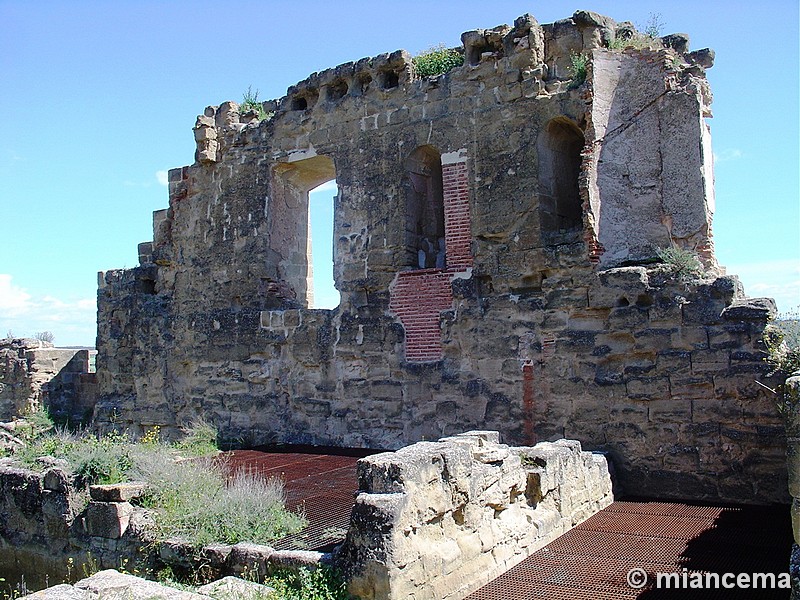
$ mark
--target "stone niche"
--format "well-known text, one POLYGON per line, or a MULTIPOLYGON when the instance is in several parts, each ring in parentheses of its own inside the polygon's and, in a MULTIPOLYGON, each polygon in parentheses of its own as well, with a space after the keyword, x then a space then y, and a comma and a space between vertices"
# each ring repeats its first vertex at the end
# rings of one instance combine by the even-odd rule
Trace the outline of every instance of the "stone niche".
POLYGON ((640 496, 758 502, 786 500, 785 437, 773 400, 757 382, 766 376, 762 333, 775 304, 749 300, 735 276, 727 276, 715 260, 712 240, 713 179, 708 125, 711 96, 705 74, 714 59, 710 50, 690 52, 686 36, 645 39, 630 26, 586 10, 548 25, 527 14, 508 25, 466 32, 461 37, 465 64, 437 77, 418 77, 408 52, 396 51, 317 72, 288 89, 285 97, 264 103, 265 119, 230 102, 206 108, 195 124, 196 161, 169 172, 169 207, 155 213, 153 239, 140 245, 140 266, 100 274, 96 427, 160 428, 172 435, 200 415, 220 429, 223 439, 234 444, 301 443, 392 449, 473 429, 496 429, 514 445, 569 437, 615 458, 621 484, 640 496), (334 178, 339 189, 334 200, 334 280, 342 301, 334 310, 311 309, 308 191, 334 178), (671 246, 697 253, 705 273, 685 281, 659 259, 658 250, 671 246), (585 80, 576 79, 569 67, 573 52, 587 56, 585 80))

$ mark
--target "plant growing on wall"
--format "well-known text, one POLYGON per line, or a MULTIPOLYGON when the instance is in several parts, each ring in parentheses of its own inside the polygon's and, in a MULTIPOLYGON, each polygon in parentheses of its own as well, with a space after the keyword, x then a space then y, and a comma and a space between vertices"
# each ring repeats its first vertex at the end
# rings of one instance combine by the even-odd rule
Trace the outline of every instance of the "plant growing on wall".
POLYGON ((704 267, 698 256, 695 252, 674 245, 663 249, 655 249, 658 257, 672 272, 675 278, 681 281, 688 281, 700 278, 704 272, 704 267))
MULTIPOLYGON (((765 359, 771 367, 770 376, 778 376, 782 381, 800 370, 800 307, 778 318, 766 328, 764 335, 764 342, 768 355, 765 359)), ((782 409, 788 408, 786 404, 793 402, 791 398, 786 397, 782 385, 776 390, 771 390, 783 396, 781 405, 782 409)))
POLYGON ((587 67, 589 60, 589 56, 572 51, 570 54, 570 65, 568 68, 572 76, 572 81, 569 87, 572 89, 578 87, 584 83, 587 75, 587 67))
POLYGON ((250 110, 254 110, 257 114, 260 121, 268 118, 271 116, 265 110, 262 103, 258 98, 259 94, 259 90, 252 91, 252 87, 249 85, 247 90, 243 95, 243 99, 240 105, 240 112, 244 113, 250 110))
POLYGON ((661 14, 659 13, 650 13, 647 21, 642 29, 644 35, 652 39, 660 37, 665 23, 661 14))
POLYGON ((463 65, 464 57, 460 49, 450 48, 446 48, 443 43, 424 51, 412 58, 412 62, 414 66, 417 77, 430 77, 443 74, 454 68, 463 65))

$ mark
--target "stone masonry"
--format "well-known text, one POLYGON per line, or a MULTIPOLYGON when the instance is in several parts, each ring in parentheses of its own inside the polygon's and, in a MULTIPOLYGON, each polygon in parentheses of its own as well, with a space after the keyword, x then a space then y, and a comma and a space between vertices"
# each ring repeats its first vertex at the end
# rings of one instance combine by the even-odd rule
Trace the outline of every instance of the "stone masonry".
POLYGON ((612 484, 605 456, 582 451, 578 441, 542 442, 533 447, 510 447, 499 443, 498 432, 470 432, 435 442, 421 442, 392 453, 374 455, 359 461, 359 489, 346 540, 339 553, 339 561, 348 577, 348 590, 363 600, 446 600, 464 597, 612 502, 612 484))
POLYGON ((169 172, 169 207, 154 214, 153 240, 140 245, 138 268, 100 273, 98 296, 98 402, 93 416, 98 427, 149 428, 173 432, 201 415, 219 428, 225 441, 247 445, 278 442, 390 448, 473 429, 498 429, 511 444, 528 444, 565 437, 610 454, 627 492, 662 497, 758 502, 786 501, 785 434, 773 401, 756 381, 766 376, 762 331, 776 309, 770 300, 747 298, 740 283, 716 263, 711 230, 714 199, 709 127, 711 95, 704 71, 714 63, 712 50, 690 51, 687 35, 645 40, 629 24, 581 10, 568 19, 543 25, 527 14, 506 25, 462 34, 463 65, 437 77, 420 77, 405 50, 368 58, 315 73, 264 105, 265 118, 230 101, 206 108, 196 121, 196 162, 169 172), (334 202, 334 278, 342 303, 334 310, 311 309, 308 191, 334 178, 339 190, 334 202), (686 280, 660 261, 658 250, 673 246, 699 255, 706 273, 686 280), (585 82, 575 78, 569 64, 575 54, 587 57, 585 82))
POLYGON ((93 352, 87 349, 54 348, 52 343, 35 339, 15 338, 0 339, 0 421, 7 421, 41 407, 47 407, 52 415, 63 420, 69 420, 74 423, 87 420, 91 416, 95 401, 94 392, 95 374, 90 372, 90 356, 93 352))

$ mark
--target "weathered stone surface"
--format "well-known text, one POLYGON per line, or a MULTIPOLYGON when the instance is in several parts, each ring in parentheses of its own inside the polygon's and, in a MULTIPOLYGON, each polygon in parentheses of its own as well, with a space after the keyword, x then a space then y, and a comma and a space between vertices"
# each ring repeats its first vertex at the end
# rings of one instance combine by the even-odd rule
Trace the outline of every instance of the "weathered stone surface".
POLYGON ((221 579, 197 588, 197 593, 219 599, 234 598, 244 600, 261 600, 274 592, 273 588, 253 582, 230 576, 221 579))
POLYGON ((345 542, 336 559, 348 575, 350 592, 364 599, 424 598, 442 600, 461 597, 610 503, 613 499, 608 465, 604 456, 581 451, 580 442, 563 440, 524 448, 509 448, 482 432, 473 432, 432 442, 420 442, 393 453, 377 454, 359 461, 360 489, 345 542))
POLYGON ((210 600, 210 596, 179 590, 172 588, 128 574, 124 574, 108 569, 97 573, 76 583, 75 589, 87 592, 87 597, 109 600, 210 600))
POLYGON ((101 502, 92 500, 86 510, 85 524, 87 535, 111 539, 121 538, 127 529, 134 510, 132 505, 127 502, 101 502))
POLYGON ((23 596, 21 597, 27 600, 89 600, 97 597, 85 590, 76 588, 67 584, 62 584, 53 586, 37 592, 23 596))
MULTIPOLYGON (((91 412, 95 399, 92 381, 93 375, 89 373, 89 350, 53 348, 52 343, 33 339, 0 338, 0 421, 7 421, 22 416, 32 410, 46 406, 53 417, 81 422, 91 412)), ((14 440, 8 439, 5 444, 15 445, 14 440)))
POLYGON ((145 491, 147 487, 147 483, 143 482, 126 482, 117 484, 93 485, 89 489, 91 499, 102 502, 129 502, 134 499, 139 498, 145 491))
POLYGON ((770 298, 750 298, 736 301, 722 311, 722 316, 725 320, 732 321, 755 321, 765 323, 774 319, 778 315, 777 307, 774 300, 770 298))
MULTIPOLYGON (((168 437, 200 415, 220 428, 222 441, 251 445, 279 442, 393 449, 471 429, 499 429, 510 442, 526 444, 567 435, 617 458, 621 482, 639 494, 684 499, 762 502, 787 501, 784 470, 771 467, 784 452, 776 432, 782 422, 768 393, 752 382, 764 374, 760 340, 769 310, 748 305, 739 281, 722 273, 714 257, 711 225, 714 208, 712 157, 708 127, 711 97, 701 64, 708 65, 710 53, 688 54, 688 39, 677 34, 643 48, 613 49, 612 38, 633 39, 635 28, 587 11, 544 26, 527 14, 508 25, 464 33, 465 64, 435 78, 419 78, 407 52, 399 51, 321 71, 296 84, 271 105, 274 114, 259 123, 242 117, 235 102, 208 107, 196 121, 197 162, 169 172, 169 209, 155 214, 151 264, 103 274, 98 297, 98 429, 158 424, 168 437), (334 205, 334 279, 342 300, 337 310, 314 310, 308 251, 308 190, 335 178, 338 192, 334 205), (681 281, 656 252, 671 246, 697 252, 707 272, 699 280, 681 281), (574 82, 569 62, 573 52, 590 56, 585 83, 574 82), (658 450, 674 445, 700 448, 699 454, 658 450), (744 425, 731 422, 740 407, 744 425)), ((388 493, 428 467, 419 465, 401 473, 370 472, 377 495, 388 493)))

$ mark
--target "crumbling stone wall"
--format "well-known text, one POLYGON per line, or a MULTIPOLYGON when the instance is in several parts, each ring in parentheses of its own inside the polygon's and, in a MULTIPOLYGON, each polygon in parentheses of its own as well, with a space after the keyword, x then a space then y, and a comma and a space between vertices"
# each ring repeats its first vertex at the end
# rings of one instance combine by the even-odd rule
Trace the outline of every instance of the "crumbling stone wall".
POLYGON ((79 422, 92 415, 95 398, 94 373, 89 373, 90 350, 55 348, 52 343, 34 339, 16 338, 0 339, 0 421, 7 421, 43 406, 48 408, 54 416, 79 422))
POLYGON ((724 276, 714 257, 711 227, 713 192, 707 118, 711 99, 704 71, 714 61, 711 50, 689 51, 686 35, 667 36, 642 49, 610 50, 611 40, 630 37, 633 26, 581 10, 571 18, 542 26, 528 14, 509 25, 462 35, 465 64, 439 77, 418 78, 407 52, 397 51, 318 72, 289 89, 286 97, 265 103, 266 120, 229 102, 207 108, 195 123, 196 163, 169 172, 169 208, 154 214, 154 240, 139 245, 140 267, 99 274, 97 427, 146 428, 157 424, 168 434, 201 415, 219 427, 225 440, 241 444, 286 442, 393 448, 470 429, 496 429, 514 444, 569 437, 589 448, 608 450, 620 467, 620 481, 632 493, 680 498, 769 501, 786 500, 783 430, 773 402, 755 381, 766 373, 761 334, 775 304, 748 301, 736 277, 724 276), (334 178, 334 278, 342 303, 334 310, 309 309, 308 190, 334 178), (657 263, 657 249, 674 245, 699 253, 707 274, 685 282, 657 263), (574 82, 568 67, 573 51, 590 57, 585 83, 574 82))
POLYGON ((347 538, 337 557, 348 577, 348 591, 365 600, 382 599, 446 600, 467 595, 609 504, 613 501, 611 478, 605 456, 582 451, 579 441, 542 442, 533 447, 515 448, 499 443, 497 432, 470 432, 434 442, 421 442, 392 453, 377 454, 358 461, 359 489, 347 538))

